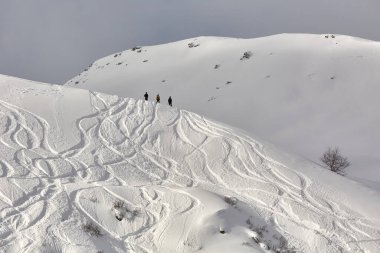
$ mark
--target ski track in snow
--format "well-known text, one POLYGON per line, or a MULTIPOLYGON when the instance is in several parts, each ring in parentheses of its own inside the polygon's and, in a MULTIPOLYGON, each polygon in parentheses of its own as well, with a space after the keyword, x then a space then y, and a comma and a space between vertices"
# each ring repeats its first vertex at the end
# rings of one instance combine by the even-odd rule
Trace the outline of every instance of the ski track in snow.
POLYGON ((193 252, 197 248, 184 248, 189 231, 185 228, 192 222, 192 216, 201 210, 202 202, 184 189, 207 186, 214 189, 225 188, 260 213, 292 243, 299 246, 301 251, 306 252, 316 250, 293 237, 287 228, 296 227, 314 236, 316 241, 326 241, 326 252, 366 252, 367 243, 372 243, 380 248, 380 230, 371 221, 357 215, 347 207, 329 200, 328 193, 314 185, 308 177, 266 156, 261 144, 246 136, 235 134, 230 130, 189 112, 175 109, 161 109, 162 105, 155 105, 149 102, 105 96, 91 91, 90 95, 94 113, 78 119, 75 123, 81 139, 70 148, 61 152, 54 150, 50 144, 49 123, 41 117, 0 100, 1 121, 0 138, 1 157, 0 162, 0 251, 35 252, 49 245, 45 252, 87 252, 86 244, 75 238, 75 228, 79 224, 73 224, 73 220, 91 221, 99 226, 104 235, 110 237, 110 246, 117 252, 193 252), (128 224, 120 225, 115 218, 113 226, 106 222, 104 216, 112 216, 111 205, 116 200, 121 200, 140 211, 138 216, 128 224), (178 248, 168 250, 166 242, 177 239, 178 248), (170 226, 179 226, 178 234, 171 234, 170 226), (109 210, 99 210, 99 202, 108 206, 109 210), (173 199, 180 199, 180 205, 175 205, 173 199), (60 224, 56 228, 50 224, 60 224))

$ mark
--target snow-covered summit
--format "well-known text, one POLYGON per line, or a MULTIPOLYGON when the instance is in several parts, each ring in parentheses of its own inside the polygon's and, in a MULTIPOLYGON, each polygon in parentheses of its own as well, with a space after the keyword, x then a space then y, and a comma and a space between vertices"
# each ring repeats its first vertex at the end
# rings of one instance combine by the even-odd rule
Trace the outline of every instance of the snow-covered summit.
POLYGON ((252 252, 291 252, 295 251, 306 252, 374 252, 379 248, 380 204, 379 193, 292 155, 287 154, 242 132, 196 114, 163 105, 62 86, 37 84, 29 81, 0 76, 0 208, 0 251, 5 252, 252 252))
POLYGON ((349 173, 352 177, 359 177, 380 182, 380 154, 377 150, 380 142, 380 117, 378 111, 380 107, 380 43, 372 41, 340 35, 281 34, 257 39, 245 39, 206 37, 195 38, 157 46, 138 47, 100 59, 79 75, 66 83, 66 85, 141 99, 146 90, 152 100, 158 92, 164 102, 171 95, 175 106, 193 111, 254 133, 290 151, 295 152, 316 161, 328 146, 339 146, 342 151, 352 162, 349 173))

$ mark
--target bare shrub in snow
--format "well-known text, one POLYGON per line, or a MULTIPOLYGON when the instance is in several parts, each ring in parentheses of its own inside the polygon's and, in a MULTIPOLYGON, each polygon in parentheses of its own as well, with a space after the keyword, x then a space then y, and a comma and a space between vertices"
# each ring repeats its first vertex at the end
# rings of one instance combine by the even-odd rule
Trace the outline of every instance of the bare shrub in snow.
POLYGON ((191 48, 197 47, 201 44, 192 42, 190 43, 188 43, 188 47, 191 48))
POLYGON ((331 34, 332 35, 325 35, 325 38, 330 38, 328 37, 335 38, 335 35, 331 34))
POLYGON ((125 214, 123 210, 122 210, 124 206, 124 202, 120 200, 118 200, 113 203, 113 207, 115 214, 116 219, 120 221, 125 217, 125 214))
POLYGON ((344 171, 342 171, 346 168, 351 164, 346 157, 343 157, 340 153, 339 149, 337 147, 333 148, 329 147, 327 151, 324 153, 320 159, 324 164, 324 165, 332 171, 337 173, 341 175, 344 175, 344 171))
POLYGON ((251 51, 247 51, 245 52, 244 52, 242 57, 239 59, 242 60, 248 59, 252 56, 252 52, 251 51))
POLYGON ((294 248, 295 247, 289 247, 288 244, 287 240, 282 236, 278 237, 273 237, 279 241, 279 243, 275 250, 276 253, 294 253, 296 252, 294 248))
POLYGON ((263 237, 265 232, 268 232, 267 228, 265 227, 267 226, 259 226, 261 227, 256 227, 254 231, 258 233, 257 234, 261 237, 263 237))
POLYGON ((97 237, 102 236, 100 229, 98 226, 91 222, 88 222, 82 226, 82 228, 85 232, 90 234, 91 236, 95 236, 97 237))
POLYGON ((131 49, 133 51, 140 51, 141 49, 141 47, 140 46, 136 46, 131 49))
POLYGON ((115 215, 116 219, 120 221, 124 219, 125 218, 129 220, 134 220, 140 213, 140 211, 136 209, 126 206, 124 202, 120 200, 118 200, 113 203, 113 208, 115 215))
POLYGON ((273 231, 269 231, 267 227, 268 226, 262 225, 254 224, 250 217, 246 221, 246 223, 251 231, 249 234, 252 240, 262 248, 267 249, 271 249, 276 252, 281 253, 289 253, 293 252, 293 248, 289 248, 287 240, 280 234, 278 233, 273 233, 273 231))
POLYGON ((249 217, 246 221, 246 225, 247 224, 249 229, 254 232, 257 233, 258 237, 263 237, 264 232, 268 232, 267 228, 266 227, 266 226, 261 225, 261 226, 253 224, 253 223, 249 217))
POLYGON ((217 64, 214 66, 214 69, 218 69, 220 66, 221 65, 217 64))
POLYGON ((232 206, 236 206, 238 202, 238 199, 236 197, 226 196, 224 197, 224 201, 228 204, 232 206))
POLYGON ((124 202, 120 200, 118 200, 113 203, 113 207, 116 209, 120 209, 123 208, 124 204, 124 202))

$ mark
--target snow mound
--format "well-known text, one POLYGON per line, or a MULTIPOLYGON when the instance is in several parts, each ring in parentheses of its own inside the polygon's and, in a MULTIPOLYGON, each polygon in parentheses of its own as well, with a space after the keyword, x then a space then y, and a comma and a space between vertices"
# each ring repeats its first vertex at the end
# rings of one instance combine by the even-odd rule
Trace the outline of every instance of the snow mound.
POLYGON ((69 85, 126 97, 141 98, 146 90, 152 99, 158 92, 164 102, 171 95, 174 105, 218 120, 256 134, 278 145, 316 161, 328 146, 339 146, 342 151, 352 162, 349 173, 352 177, 365 178, 368 185, 373 184, 367 180, 376 181, 380 186, 380 154, 377 150, 380 139, 380 117, 378 112, 380 88, 380 43, 341 35, 284 34, 254 39, 243 39, 204 37, 195 38, 162 45, 138 47, 100 59, 79 75, 65 84, 69 85))
POLYGON ((0 167, 0 252, 225 252, 344 252, 376 252, 380 246, 379 238, 380 232, 379 193, 292 155, 286 154, 237 130, 190 112, 158 104, 61 86, 37 84, 22 80, 1 76, 0 85, 0 167))

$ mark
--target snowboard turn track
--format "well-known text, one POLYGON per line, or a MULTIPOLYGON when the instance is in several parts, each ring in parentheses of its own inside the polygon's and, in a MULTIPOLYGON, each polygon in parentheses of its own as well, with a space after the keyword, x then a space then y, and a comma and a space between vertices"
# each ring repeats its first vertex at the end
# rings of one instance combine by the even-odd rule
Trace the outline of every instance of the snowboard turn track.
MULTIPOLYGON (((207 243, 203 241, 202 235, 222 227, 226 229, 227 235, 235 226, 247 227, 247 233, 258 229, 274 231, 272 240, 262 239, 268 247, 282 243, 293 247, 299 252, 375 252, 380 249, 380 233, 379 220, 364 216, 351 208, 347 202, 338 200, 339 194, 308 175, 307 170, 293 168, 268 156, 264 146, 247 135, 192 113, 140 100, 126 99, 89 92, 93 113, 77 119, 74 126, 77 140, 70 148, 59 150, 53 144, 55 136, 50 122, 34 113, 5 101, 0 102, 0 252, 94 252, 94 248, 108 252, 205 252, 207 243), (239 204, 206 214, 210 204, 215 199, 223 201, 224 196, 236 197, 239 204), (129 217, 120 221, 116 219, 114 204, 117 200, 125 203, 129 217), (82 225, 90 222, 101 229, 102 237, 93 237, 83 232, 82 225), (223 220, 223 213, 238 213, 247 224, 223 220), (207 218, 216 214, 219 218, 213 228, 207 227, 207 218)), ((316 164, 314 170, 322 170, 316 164)))

